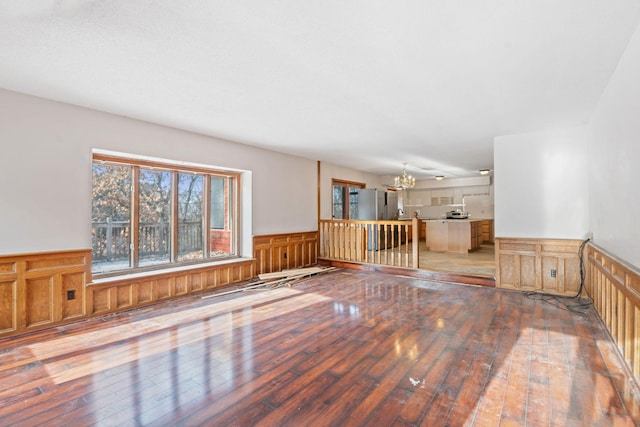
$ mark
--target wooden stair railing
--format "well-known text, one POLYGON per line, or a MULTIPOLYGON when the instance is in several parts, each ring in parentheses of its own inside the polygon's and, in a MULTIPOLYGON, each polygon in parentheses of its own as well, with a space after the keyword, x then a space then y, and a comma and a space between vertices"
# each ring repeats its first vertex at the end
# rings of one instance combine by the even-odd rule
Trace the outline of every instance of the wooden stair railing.
POLYGON ((395 266, 418 269, 419 265, 419 221, 416 217, 409 221, 388 220, 376 221, 354 220, 320 220, 320 234, 319 257, 332 260, 352 262, 395 266))

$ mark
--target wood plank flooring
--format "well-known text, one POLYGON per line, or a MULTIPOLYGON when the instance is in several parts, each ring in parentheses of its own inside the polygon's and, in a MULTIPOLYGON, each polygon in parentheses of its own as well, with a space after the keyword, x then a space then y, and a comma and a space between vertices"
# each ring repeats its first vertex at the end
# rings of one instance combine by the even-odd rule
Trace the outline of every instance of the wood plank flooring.
POLYGON ((568 310, 561 304, 529 299, 522 293, 491 288, 427 282, 410 278, 351 270, 341 270, 303 280, 290 287, 237 293, 211 298, 188 297, 142 309, 0 340, 0 426, 322 426, 416 426, 639 426, 640 408, 634 387, 611 340, 591 307, 568 310))

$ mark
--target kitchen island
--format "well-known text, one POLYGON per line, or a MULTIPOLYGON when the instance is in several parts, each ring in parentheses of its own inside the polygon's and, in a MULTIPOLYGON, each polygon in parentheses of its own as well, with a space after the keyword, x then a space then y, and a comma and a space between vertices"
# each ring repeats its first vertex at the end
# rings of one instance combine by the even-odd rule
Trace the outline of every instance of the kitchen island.
POLYGON ((426 242, 429 251, 442 252, 466 253, 478 249, 483 240, 482 226, 483 220, 459 219, 439 219, 435 220, 426 220, 426 242))

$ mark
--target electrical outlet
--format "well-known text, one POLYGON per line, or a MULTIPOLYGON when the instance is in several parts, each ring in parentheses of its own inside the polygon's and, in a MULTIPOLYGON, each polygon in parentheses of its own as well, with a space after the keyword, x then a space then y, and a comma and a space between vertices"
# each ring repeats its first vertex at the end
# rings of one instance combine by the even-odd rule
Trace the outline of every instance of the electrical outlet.
POLYGON ((555 278, 557 275, 557 271, 555 269, 551 269, 551 277, 555 278))
POLYGON ((593 232, 591 231, 589 231, 588 235, 588 239, 592 241, 593 239, 593 232))
POLYGON ((67 290, 67 300, 74 300, 75 298, 75 290, 67 290))

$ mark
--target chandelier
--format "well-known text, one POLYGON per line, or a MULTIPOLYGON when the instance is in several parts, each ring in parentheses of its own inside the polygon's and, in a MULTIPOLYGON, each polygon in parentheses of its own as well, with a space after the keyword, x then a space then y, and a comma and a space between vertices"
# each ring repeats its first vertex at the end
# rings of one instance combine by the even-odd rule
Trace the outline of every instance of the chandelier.
POLYGON ((415 178, 414 178, 406 173, 406 163, 403 163, 403 168, 402 175, 395 177, 394 183, 395 188, 400 189, 409 189, 415 187, 415 178))

